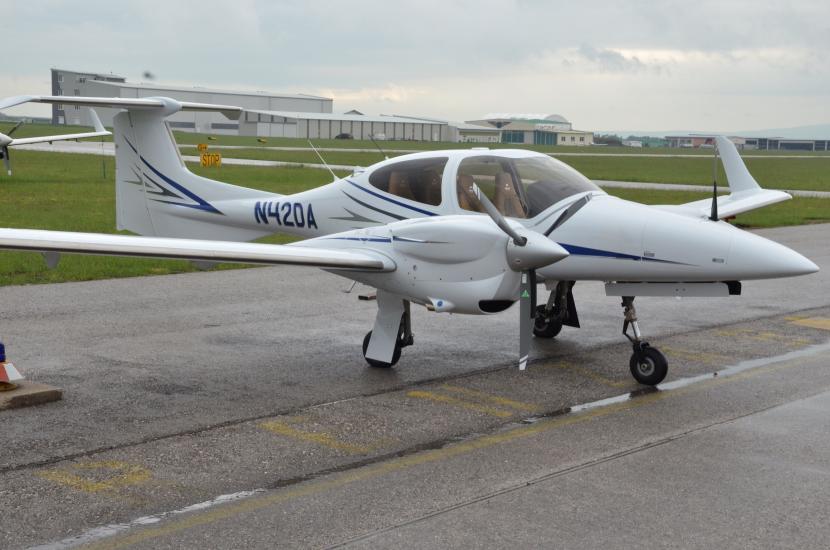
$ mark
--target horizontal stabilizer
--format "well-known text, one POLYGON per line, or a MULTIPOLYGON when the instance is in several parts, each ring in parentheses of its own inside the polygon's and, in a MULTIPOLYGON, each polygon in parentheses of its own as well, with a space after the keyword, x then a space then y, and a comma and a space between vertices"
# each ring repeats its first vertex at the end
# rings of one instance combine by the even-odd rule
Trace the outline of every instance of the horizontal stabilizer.
POLYGON ((254 264, 281 264, 313 266, 327 268, 352 269, 383 272, 394 271, 395 264, 386 257, 369 252, 305 247, 298 245, 278 245, 205 240, 163 238, 37 230, 0 228, 0 249, 99 255, 150 257, 213 262, 232 262, 254 264))
MULTIPOLYGON (((716 140, 718 153, 722 161, 731 193, 717 198, 717 213, 719 219, 729 218, 735 215, 791 199, 791 195, 783 191, 763 189, 751 175, 733 142, 723 136, 717 136, 716 140)), ((697 217, 708 217, 711 211, 712 199, 704 199, 680 205, 661 205, 659 208, 681 214, 697 217)))
POLYGON ((134 110, 166 110, 170 114, 180 111, 199 111, 220 112, 230 119, 237 120, 243 110, 239 107, 233 106, 180 101, 164 97, 132 98, 125 98, 115 97, 111 98, 97 97, 24 95, 7 98, 0 100, 0 110, 31 102, 40 103, 74 105, 82 106, 134 110))

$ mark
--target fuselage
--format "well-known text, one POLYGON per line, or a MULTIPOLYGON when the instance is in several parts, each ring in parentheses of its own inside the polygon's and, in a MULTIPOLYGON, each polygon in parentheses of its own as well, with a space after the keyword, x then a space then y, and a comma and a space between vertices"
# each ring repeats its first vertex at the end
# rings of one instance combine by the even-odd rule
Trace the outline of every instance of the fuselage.
MULTIPOLYGON (((646 281, 727 281, 784 277, 813 272, 817 269, 813 263, 790 249, 721 221, 715 222, 703 217, 690 216, 609 196, 571 168, 545 155, 523 150, 486 150, 474 149, 411 154, 384 161, 318 188, 293 195, 224 201, 218 206, 225 215, 224 223, 266 234, 282 232, 313 239, 357 230, 349 245, 355 248, 371 248, 382 252, 387 247, 385 226, 404 220, 445 216, 486 216, 464 204, 459 187, 464 177, 464 166, 495 164, 525 159, 543 159, 558 164, 555 184, 567 188, 535 206, 538 212, 503 211, 506 217, 530 230, 544 233, 570 205, 586 197, 588 202, 551 233, 549 237, 570 252, 570 257, 538 271, 540 278, 555 280, 646 281), (420 162, 433 181, 419 181, 420 191, 400 187, 406 182, 394 180, 405 178, 420 162)), ((526 188, 532 190, 535 182, 528 182, 526 188)))

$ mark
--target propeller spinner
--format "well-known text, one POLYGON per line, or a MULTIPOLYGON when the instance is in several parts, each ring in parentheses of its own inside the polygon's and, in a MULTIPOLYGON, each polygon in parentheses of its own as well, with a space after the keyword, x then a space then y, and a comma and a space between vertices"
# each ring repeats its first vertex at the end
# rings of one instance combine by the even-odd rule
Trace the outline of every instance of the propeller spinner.
POLYGON ((485 194, 474 184, 472 190, 476 197, 481 203, 487 213, 500 229, 513 239, 508 243, 506 252, 508 264, 512 270, 521 272, 520 296, 520 319, 519 366, 520 370, 526 369, 529 352, 532 326, 536 308, 536 269, 555 263, 569 256, 568 252, 558 244, 543 234, 523 228, 517 229, 511 226, 485 194))

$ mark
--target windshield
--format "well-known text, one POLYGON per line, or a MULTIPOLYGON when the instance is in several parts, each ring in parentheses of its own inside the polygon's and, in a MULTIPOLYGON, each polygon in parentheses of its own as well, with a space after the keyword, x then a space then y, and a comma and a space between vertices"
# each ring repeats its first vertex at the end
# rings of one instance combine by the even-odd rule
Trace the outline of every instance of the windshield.
POLYGON ((565 164, 546 156, 536 156, 516 159, 492 156, 480 156, 464 159, 459 166, 457 177, 457 188, 459 204, 463 209, 483 212, 484 210, 472 192, 472 184, 475 183, 488 197, 502 214, 509 217, 532 218, 560 200, 578 193, 600 190, 597 186, 580 173, 565 164))

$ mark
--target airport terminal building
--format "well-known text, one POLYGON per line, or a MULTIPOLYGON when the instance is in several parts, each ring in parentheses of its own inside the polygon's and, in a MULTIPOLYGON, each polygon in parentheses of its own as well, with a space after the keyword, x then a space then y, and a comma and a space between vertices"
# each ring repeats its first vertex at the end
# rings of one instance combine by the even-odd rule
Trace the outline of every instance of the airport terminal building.
POLYGON ((556 114, 524 114, 502 113, 487 115, 483 120, 468 121, 469 124, 500 129, 501 136, 500 142, 530 145, 588 146, 593 145, 593 132, 574 130, 571 123, 563 116, 556 114))

